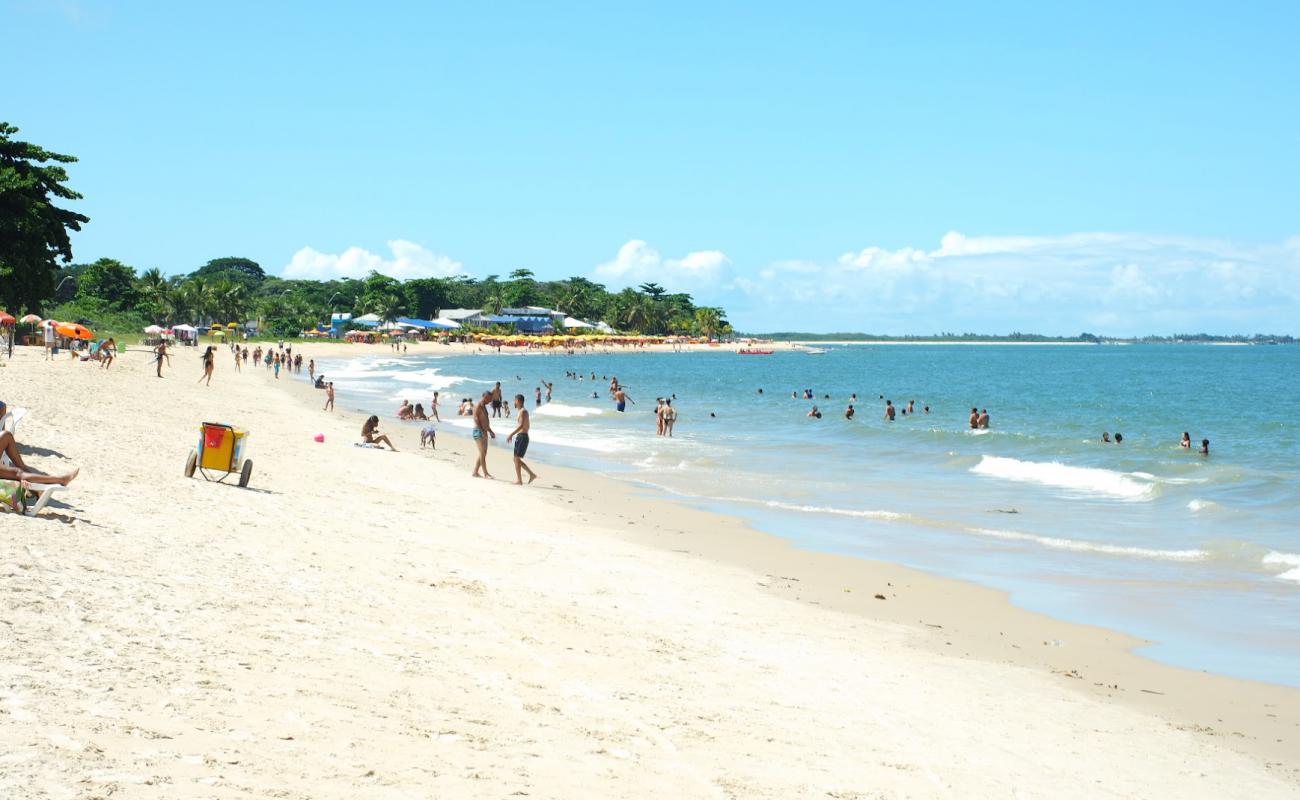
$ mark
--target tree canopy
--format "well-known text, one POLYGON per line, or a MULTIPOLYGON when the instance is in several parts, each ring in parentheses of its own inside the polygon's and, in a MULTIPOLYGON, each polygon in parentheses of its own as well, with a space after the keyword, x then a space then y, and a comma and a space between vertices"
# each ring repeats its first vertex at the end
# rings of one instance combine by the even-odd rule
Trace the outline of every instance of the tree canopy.
POLYGON ((79 200, 81 195, 67 187, 68 175, 61 165, 76 162, 75 157, 46 150, 40 146, 12 138, 20 129, 0 121, 0 306, 15 311, 36 310, 53 297, 60 263, 72 260, 72 252, 69 231, 79 231, 89 218, 55 204, 60 201, 79 200))

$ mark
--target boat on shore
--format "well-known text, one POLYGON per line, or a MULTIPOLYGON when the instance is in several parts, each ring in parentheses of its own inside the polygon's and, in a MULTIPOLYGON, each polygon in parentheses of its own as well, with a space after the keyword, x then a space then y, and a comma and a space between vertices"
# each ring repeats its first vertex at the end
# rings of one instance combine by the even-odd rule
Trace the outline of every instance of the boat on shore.
POLYGON ((740 355, 772 355, 775 351, 771 349, 743 348, 736 352, 740 355))

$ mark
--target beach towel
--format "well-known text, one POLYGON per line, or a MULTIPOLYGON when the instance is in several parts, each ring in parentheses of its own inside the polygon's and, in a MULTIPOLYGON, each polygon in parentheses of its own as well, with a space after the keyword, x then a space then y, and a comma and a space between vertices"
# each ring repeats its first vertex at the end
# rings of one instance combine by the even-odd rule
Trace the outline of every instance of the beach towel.
POLYGON ((0 480, 0 506, 24 514, 27 504, 27 491, 18 481, 0 480))

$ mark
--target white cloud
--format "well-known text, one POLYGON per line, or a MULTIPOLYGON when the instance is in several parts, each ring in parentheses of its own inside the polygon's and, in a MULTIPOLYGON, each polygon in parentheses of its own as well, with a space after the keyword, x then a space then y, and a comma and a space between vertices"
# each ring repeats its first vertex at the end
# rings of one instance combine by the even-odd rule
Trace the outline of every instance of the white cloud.
POLYGON ((968 236, 952 231, 933 249, 871 246, 847 253, 830 262, 777 262, 734 279, 732 296, 719 298, 738 327, 749 330, 865 331, 887 333, 930 333, 944 331, 1075 333, 1085 330, 1115 334, 1191 332, 1296 332, 1300 313, 1300 237, 1275 245, 1251 245, 1215 240, 1113 233, 1079 233, 1056 236, 968 236))
POLYGON ((464 271, 462 264, 445 255, 433 252, 416 243, 399 239, 387 242, 392 257, 386 258, 359 247, 351 247, 338 254, 323 253, 310 247, 304 247, 295 253, 283 271, 283 277, 325 280, 343 278, 364 278, 371 270, 402 280, 414 278, 445 277, 460 274, 464 271))
POLYGON ((593 278, 613 288, 622 288, 648 282, 656 282, 671 292, 695 292, 721 289, 731 276, 731 261, 723 252, 712 250, 691 252, 679 259, 665 258, 657 250, 641 240, 631 240, 622 246, 613 260, 598 265, 593 272, 593 278))

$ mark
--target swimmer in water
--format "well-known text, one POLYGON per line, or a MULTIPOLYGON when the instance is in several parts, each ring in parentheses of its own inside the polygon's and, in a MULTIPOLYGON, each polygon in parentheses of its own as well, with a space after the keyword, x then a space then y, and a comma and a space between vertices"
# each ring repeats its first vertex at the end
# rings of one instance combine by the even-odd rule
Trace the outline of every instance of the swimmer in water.
POLYGON ((850 403, 847 407, 844 415, 846 420, 852 420, 854 416, 855 412, 854 406, 850 403))
POLYGON ((1102 443, 1111 443, 1110 436, 1108 432, 1103 432, 1101 439, 1102 443))
POLYGON ((1118 445, 1118 444, 1122 444, 1123 438, 1122 433, 1117 432, 1114 436, 1114 443, 1118 445))
POLYGON ((979 426, 979 413, 977 408, 973 407, 971 410, 969 420, 969 427, 976 430, 979 426))
POLYGON ((822 415, 817 406, 813 405, 811 410, 808 412, 807 416, 811 418, 815 418, 820 419, 822 415))
POLYGON ((1200 454, 1208 456, 1209 452, 1210 440, 1207 438, 1203 438, 1201 444, 1200 454))
POLYGON ((888 421, 894 421, 896 412, 891 400, 886 400, 886 404, 884 414, 884 418, 888 421))
POLYGON ((1190 449, 1191 443, 1189 432, 1184 432, 1182 435, 1182 439, 1180 443, 1180 447, 1184 449, 1190 449))
POLYGON ((978 427, 981 429, 989 429, 990 425, 990 419, 986 408, 981 410, 978 420, 978 427))

